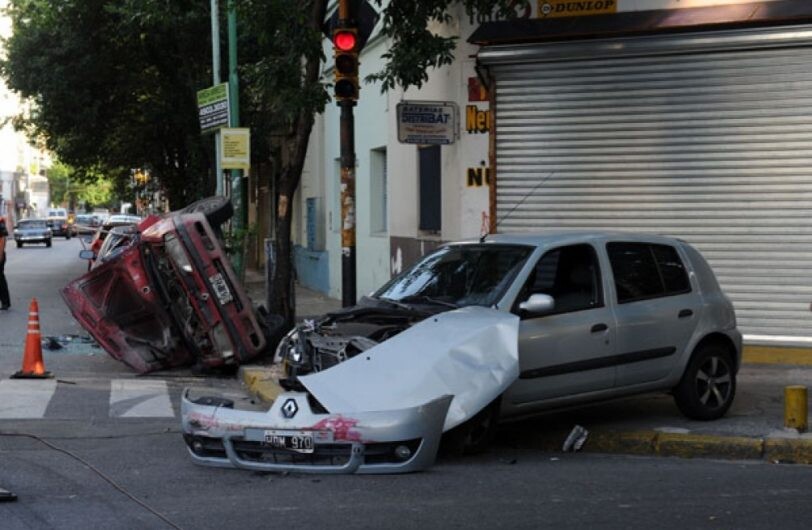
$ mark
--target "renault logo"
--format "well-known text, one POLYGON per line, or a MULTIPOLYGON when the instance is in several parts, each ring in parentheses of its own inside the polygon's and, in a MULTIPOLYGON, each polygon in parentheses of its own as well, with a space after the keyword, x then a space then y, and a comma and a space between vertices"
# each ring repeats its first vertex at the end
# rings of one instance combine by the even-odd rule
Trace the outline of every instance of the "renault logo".
POLYGON ((293 398, 286 400, 282 407, 282 413, 284 417, 289 419, 294 417, 298 411, 298 406, 293 398))

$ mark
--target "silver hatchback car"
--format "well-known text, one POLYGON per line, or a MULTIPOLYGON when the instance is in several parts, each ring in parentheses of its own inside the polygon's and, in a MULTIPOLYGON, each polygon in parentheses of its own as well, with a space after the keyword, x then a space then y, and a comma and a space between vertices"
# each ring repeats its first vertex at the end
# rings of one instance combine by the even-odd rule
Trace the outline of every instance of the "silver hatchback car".
POLYGON ((204 403, 184 398, 184 427, 192 455, 199 463, 263 469, 301 469, 295 464, 279 468, 278 457, 295 453, 319 456, 319 437, 328 441, 323 450, 348 452, 345 471, 372 472, 414 471, 433 461, 441 429, 447 442, 474 453, 488 445, 498 420, 643 392, 672 391, 679 409, 692 419, 711 420, 723 416, 734 400, 742 343, 732 304, 722 292, 709 265, 695 248, 681 240, 651 235, 601 232, 561 232, 535 235, 493 235, 484 240, 448 244, 426 256, 358 304, 296 327, 280 344, 277 353, 287 377, 280 382, 285 391, 268 412, 215 411, 204 403), (226 449, 205 453, 204 443, 211 435, 230 437, 226 449), (352 424, 351 438, 323 427, 352 424), (217 413, 222 415, 214 427, 209 425, 217 413))

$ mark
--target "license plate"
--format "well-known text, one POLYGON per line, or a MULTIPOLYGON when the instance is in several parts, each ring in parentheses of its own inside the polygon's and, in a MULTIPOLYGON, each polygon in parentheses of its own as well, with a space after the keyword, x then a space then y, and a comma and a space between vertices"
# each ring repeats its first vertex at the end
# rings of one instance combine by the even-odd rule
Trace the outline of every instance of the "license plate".
POLYGON ((316 433, 312 431, 269 430, 264 430, 264 444, 276 448, 288 450, 301 453, 313 453, 314 449, 316 436, 314 434, 319 435, 324 433, 316 433))
POLYGON ((233 297, 226 282, 221 273, 217 273, 209 277, 209 281, 214 291, 219 303, 223 305, 233 300, 233 297))

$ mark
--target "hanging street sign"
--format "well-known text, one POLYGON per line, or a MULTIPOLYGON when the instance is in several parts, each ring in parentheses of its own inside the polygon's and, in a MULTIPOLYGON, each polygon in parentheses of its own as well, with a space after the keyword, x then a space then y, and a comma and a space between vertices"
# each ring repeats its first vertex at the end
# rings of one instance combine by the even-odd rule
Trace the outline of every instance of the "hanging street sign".
POLYGON ((200 126, 203 133, 211 132, 218 128, 229 126, 230 115, 229 92, 227 83, 222 83, 202 90, 197 92, 197 98, 200 126))
POLYGON ((241 169, 247 173, 250 167, 250 128, 222 128, 221 133, 222 139, 221 144, 221 157, 223 169, 241 169))
POLYGON ((402 143, 428 145, 437 144, 444 145, 454 143, 457 137, 458 125, 458 112, 456 103, 450 102, 418 101, 403 101, 397 105, 397 117, 398 141, 402 143))

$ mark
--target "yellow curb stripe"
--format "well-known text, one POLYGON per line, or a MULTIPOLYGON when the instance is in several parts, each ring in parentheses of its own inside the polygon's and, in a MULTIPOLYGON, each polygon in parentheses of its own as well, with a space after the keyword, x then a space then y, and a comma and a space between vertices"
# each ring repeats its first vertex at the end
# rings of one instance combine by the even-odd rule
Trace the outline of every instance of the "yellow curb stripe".
POLYGON ((802 348, 748 345, 744 347, 742 359, 744 363, 751 364, 774 364, 797 365, 812 365, 812 348, 802 348))
POLYGON ((270 403, 274 401, 283 390, 273 378, 271 372, 266 369, 261 369, 245 368, 241 370, 242 379, 249 391, 263 401, 270 403))
POLYGON ((675 456, 685 458, 703 457, 733 459, 759 459, 763 456, 764 441, 760 438, 751 438, 747 437, 673 433, 660 433, 657 438, 656 445, 656 453, 663 456, 675 456))
POLYGON ((770 438, 765 441, 765 457, 768 461, 776 463, 787 463, 812 464, 812 439, 808 438, 801 439, 785 438, 770 438))

